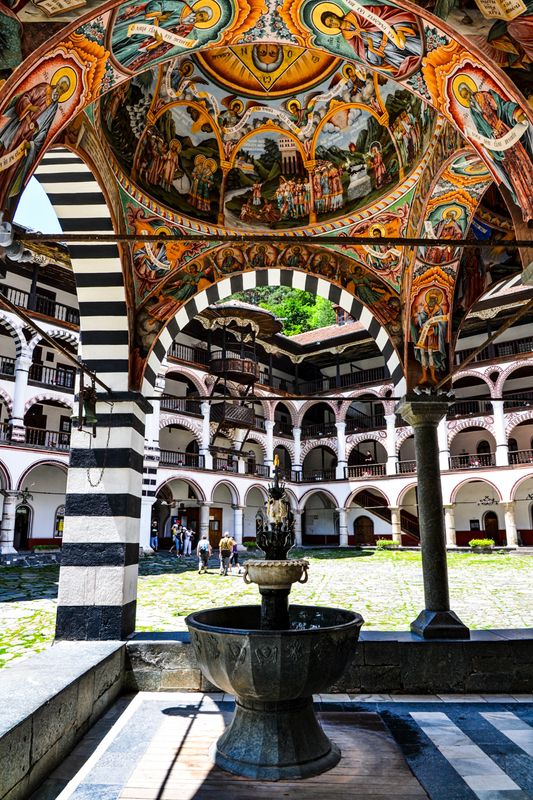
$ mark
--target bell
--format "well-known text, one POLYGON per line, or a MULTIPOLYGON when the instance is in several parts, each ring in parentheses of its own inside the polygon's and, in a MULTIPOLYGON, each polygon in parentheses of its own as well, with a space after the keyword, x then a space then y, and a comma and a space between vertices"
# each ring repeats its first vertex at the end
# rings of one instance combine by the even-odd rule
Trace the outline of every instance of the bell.
POLYGON ((93 387, 88 387, 83 390, 83 415, 85 424, 94 426, 98 421, 96 414, 96 393, 93 387))

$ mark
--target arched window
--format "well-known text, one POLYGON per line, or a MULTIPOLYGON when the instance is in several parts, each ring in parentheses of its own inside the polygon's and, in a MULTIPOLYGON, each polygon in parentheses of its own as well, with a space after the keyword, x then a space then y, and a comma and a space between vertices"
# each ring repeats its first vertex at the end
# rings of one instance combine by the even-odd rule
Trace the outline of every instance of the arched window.
POLYGON ((517 441, 515 438, 510 438, 508 441, 508 448, 509 452, 517 452, 518 448, 517 441))
POLYGON ((63 534, 64 526, 65 506, 61 504, 56 511, 55 517, 54 530, 54 537, 62 538, 63 534))
POLYGON ((484 455, 489 454, 491 453, 491 449, 490 444, 487 440, 482 440, 478 443, 477 448, 477 454, 480 455, 484 455))

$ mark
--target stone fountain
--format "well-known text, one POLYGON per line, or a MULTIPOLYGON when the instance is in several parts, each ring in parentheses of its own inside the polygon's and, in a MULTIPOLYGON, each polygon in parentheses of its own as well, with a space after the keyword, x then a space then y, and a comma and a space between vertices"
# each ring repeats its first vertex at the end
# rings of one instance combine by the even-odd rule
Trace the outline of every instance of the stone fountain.
POLYGON ((324 692, 339 679, 354 653, 363 619, 359 614, 341 609, 310 606, 288 605, 292 583, 307 581, 309 563, 304 560, 288 559, 287 554, 294 544, 294 534, 288 500, 276 460, 274 467, 274 480, 268 491, 266 510, 267 521, 257 535, 257 544, 265 554, 265 560, 245 561, 244 581, 258 584, 262 606, 253 605, 211 609, 192 613, 186 620, 200 668, 209 681, 224 691, 235 695, 236 705, 233 719, 217 742, 214 751, 215 764, 240 776, 266 780, 304 778, 319 774, 335 766, 340 758, 340 750, 324 733, 316 717, 313 705, 313 694, 324 692))

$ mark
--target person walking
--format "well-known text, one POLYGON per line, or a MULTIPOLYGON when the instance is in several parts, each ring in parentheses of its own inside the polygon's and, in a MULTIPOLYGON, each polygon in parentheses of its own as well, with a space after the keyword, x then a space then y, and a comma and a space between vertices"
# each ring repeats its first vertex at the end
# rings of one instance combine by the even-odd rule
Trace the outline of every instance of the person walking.
POLYGON ((186 527, 183 534, 183 556, 191 556, 192 540, 192 531, 186 527))
POLYGON ((199 541, 196 550, 199 562, 198 567, 198 574, 204 572, 208 575, 208 560, 212 553, 212 549, 206 534, 204 535, 199 541))
POLYGON ((238 570, 238 574, 241 574, 242 569, 239 563, 239 559, 238 544, 234 541, 232 546, 231 563, 231 569, 232 573, 235 568, 238 570))
POLYGON ((226 531, 219 544, 220 566, 220 574, 227 576, 230 560, 232 553, 233 545, 235 544, 234 540, 230 537, 229 532, 226 531))
POLYGON ((154 519, 151 524, 150 542, 150 546, 156 553, 158 549, 158 522, 154 519))
POLYGON ((178 550, 177 544, 178 538, 178 526, 176 521, 172 526, 171 529, 172 544, 169 549, 169 553, 172 553, 173 549, 175 551, 177 556, 178 550))

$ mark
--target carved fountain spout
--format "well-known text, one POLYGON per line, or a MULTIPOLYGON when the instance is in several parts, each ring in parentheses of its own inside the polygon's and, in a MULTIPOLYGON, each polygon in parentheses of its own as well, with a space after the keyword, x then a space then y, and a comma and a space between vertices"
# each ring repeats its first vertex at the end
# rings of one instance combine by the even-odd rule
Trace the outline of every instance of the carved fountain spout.
POLYGON ((292 583, 307 581, 308 561, 301 559, 288 559, 288 553, 294 544, 294 533, 289 504, 276 459, 274 465, 274 479, 268 490, 266 521, 257 535, 257 544, 265 554, 265 560, 245 561, 245 582, 258 584, 261 597, 261 606, 242 606, 204 610, 189 615, 186 620, 200 668, 209 681, 227 692, 235 695, 236 707, 233 719, 214 747, 214 761, 222 768, 239 775, 256 779, 271 780, 303 778, 319 774, 335 766, 340 758, 340 750, 324 733, 314 712, 312 694, 323 692, 338 680, 354 653, 363 619, 360 615, 343 609, 289 605, 288 600, 292 583))

